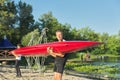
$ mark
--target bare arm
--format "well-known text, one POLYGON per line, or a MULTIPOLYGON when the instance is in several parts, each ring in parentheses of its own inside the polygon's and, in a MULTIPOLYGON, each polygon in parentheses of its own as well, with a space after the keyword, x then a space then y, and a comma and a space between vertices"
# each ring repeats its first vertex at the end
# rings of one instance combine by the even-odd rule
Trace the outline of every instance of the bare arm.
POLYGON ((13 52, 15 51, 12 51, 12 54, 16 57, 18 57, 18 55, 13 52))
POLYGON ((53 49, 49 47, 48 46, 47 51, 50 55, 54 57, 59 56, 60 57, 64 57, 64 54, 60 53, 57 53, 53 52, 53 49))

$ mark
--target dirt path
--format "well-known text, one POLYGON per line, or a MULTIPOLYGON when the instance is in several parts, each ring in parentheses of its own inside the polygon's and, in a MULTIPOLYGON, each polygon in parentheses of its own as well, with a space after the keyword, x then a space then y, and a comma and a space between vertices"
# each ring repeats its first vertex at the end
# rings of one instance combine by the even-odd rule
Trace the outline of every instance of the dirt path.
MULTIPOLYGON (((53 80, 53 71, 52 70, 48 70, 44 73, 34 72, 30 72, 30 70, 26 69, 21 69, 22 75, 23 76, 19 78, 17 77, 16 76, 15 69, 13 68, 2 68, 0 71, 0 80, 53 80)), ((63 76, 63 80, 92 80, 94 79, 90 79, 83 77, 74 75, 70 75, 69 73, 69 75, 64 73, 63 76)))

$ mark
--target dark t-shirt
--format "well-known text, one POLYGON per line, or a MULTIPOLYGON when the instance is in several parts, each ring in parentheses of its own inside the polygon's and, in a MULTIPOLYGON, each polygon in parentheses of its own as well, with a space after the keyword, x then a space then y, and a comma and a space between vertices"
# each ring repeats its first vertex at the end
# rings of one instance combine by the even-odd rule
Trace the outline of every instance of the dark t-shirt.
MULTIPOLYGON (((68 53, 67 53, 63 56, 65 57, 62 57, 56 56, 55 59, 54 65, 55 63, 54 68, 54 72, 56 72, 63 73, 64 67, 66 63, 68 57, 68 53)), ((65 41, 64 39, 63 41, 65 41)))
POLYGON ((55 59, 55 63, 61 63, 61 64, 66 62, 67 58, 68 58, 68 54, 65 54, 64 57, 59 57, 58 55, 55 59))

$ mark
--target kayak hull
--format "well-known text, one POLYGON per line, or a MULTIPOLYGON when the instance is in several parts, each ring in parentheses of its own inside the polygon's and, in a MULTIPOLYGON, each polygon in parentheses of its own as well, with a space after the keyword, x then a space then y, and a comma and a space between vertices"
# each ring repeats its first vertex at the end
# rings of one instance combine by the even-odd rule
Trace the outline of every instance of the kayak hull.
POLYGON ((65 41, 63 42, 52 42, 41 44, 34 45, 30 46, 23 47, 19 49, 16 49, 10 52, 11 54, 13 52, 17 55, 24 55, 22 56, 29 55, 42 55, 46 56, 50 54, 47 53, 47 48, 49 47, 53 48, 53 51, 57 53, 61 53, 64 54, 73 52, 83 50, 87 48, 95 46, 101 44, 101 42, 91 41, 65 41))

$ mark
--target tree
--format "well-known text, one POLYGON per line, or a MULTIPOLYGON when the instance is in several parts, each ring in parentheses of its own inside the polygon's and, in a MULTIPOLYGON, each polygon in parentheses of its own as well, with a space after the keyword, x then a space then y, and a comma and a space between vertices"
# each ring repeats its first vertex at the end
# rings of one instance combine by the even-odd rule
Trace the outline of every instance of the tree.
POLYGON ((38 44, 39 36, 40 38, 40 33, 38 29, 34 29, 36 30, 29 32, 29 33, 22 37, 22 42, 21 40, 22 45, 27 46, 25 45, 33 45, 38 44), (31 43, 31 41, 32 41, 32 42, 31 43), (29 43, 30 43, 31 44, 29 44, 29 43))
POLYGON ((1 37, 5 35, 7 35, 10 39, 11 41, 12 37, 12 35, 11 37, 12 33, 14 33, 14 26, 16 22, 16 17, 17 11, 16 10, 16 6, 13 0, 12 2, 5 0, 1 0, 0 3, 1 7, 0 5, 0 33, 1 31, 0 35, 1 37))
POLYGON ((32 13, 32 6, 28 4, 24 3, 20 1, 19 2, 17 7, 18 15, 18 23, 17 21, 18 25, 16 29, 18 30, 16 31, 19 31, 18 35, 20 35, 19 41, 20 39, 21 41, 22 36, 26 34, 32 30, 30 29, 34 29, 32 28, 34 25, 34 21, 32 13))
POLYGON ((0 36, 0 38, 4 36, 4 35, 8 35, 6 36, 15 44, 20 43, 23 36, 35 29, 38 28, 39 28, 39 23, 36 22, 36 24, 33 18, 32 11, 32 6, 28 4, 24 3, 20 1, 19 0, 18 4, 15 4, 14 1, 6 0, 1 0, 0 3, 0 33, 1 31, 0 36))
POLYGON ((116 42, 117 40, 116 46, 117 44, 117 53, 120 54, 120 29, 118 33, 116 40, 117 38, 116 42))
POLYGON ((117 54, 117 51, 118 43, 116 35, 113 35, 109 37, 107 47, 108 45, 108 49, 109 49, 107 53, 112 54, 117 54))
MULTIPOLYGON (((64 34, 68 34, 69 34, 70 26, 67 24, 64 25, 58 22, 58 20, 54 17, 53 16, 51 12, 47 12, 49 13, 44 14, 39 18, 41 29, 46 28, 44 27, 48 28, 48 33, 47 31, 48 36, 47 34, 49 40, 47 41, 54 41, 56 39, 55 35, 55 31, 59 29, 60 30, 62 30, 64 34), (64 32, 65 32, 66 33, 64 33, 64 32)), ((66 37, 65 35, 64 37, 66 37)), ((67 37, 68 39, 68 36, 67 37)))
POLYGON ((105 54, 103 53, 107 53, 108 49, 109 51, 107 44, 108 44, 109 34, 108 33, 104 33, 100 35, 99 40, 100 42, 104 42, 103 43, 100 48, 101 52, 101 53, 105 54))

